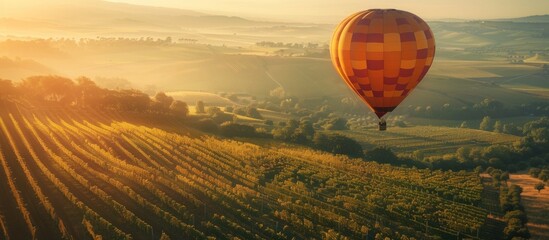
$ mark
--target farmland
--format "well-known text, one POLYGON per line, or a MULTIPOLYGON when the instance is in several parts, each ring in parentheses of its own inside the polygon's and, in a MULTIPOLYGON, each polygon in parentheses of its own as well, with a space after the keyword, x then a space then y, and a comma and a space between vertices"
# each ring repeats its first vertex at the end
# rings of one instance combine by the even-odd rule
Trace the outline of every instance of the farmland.
POLYGON ((393 167, 319 152, 300 147, 282 146, 261 147, 253 144, 221 139, 186 130, 180 122, 167 119, 160 126, 179 126, 180 133, 167 132, 159 128, 130 123, 124 114, 95 111, 80 111, 62 108, 39 110, 4 101, 0 109, 2 177, 3 188, 0 209, 3 236, 11 239, 21 237, 83 239, 101 236, 105 238, 140 239, 158 238, 163 234, 175 239, 215 237, 219 238, 272 239, 301 238, 305 235, 318 237, 337 236, 352 238, 383 236, 398 238, 403 235, 424 239, 436 237, 475 236, 482 233, 487 212, 480 207, 482 187, 479 177, 472 173, 422 170, 393 167))
POLYGON ((380 132, 376 129, 345 131, 343 133, 367 145, 387 146, 397 152, 408 153, 419 150, 427 156, 438 156, 450 153, 455 153, 458 148, 463 147, 477 147, 488 146, 496 144, 511 144, 520 138, 512 135, 470 129, 430 126, 413 126, 401 128, 397 127, 391 128, 386 132, 380 132))
MULTIPOLYGON (((154 239, 281 239, 395 239, 406 240, 547 238, 547 190, 538 191, 549 178, 549 49, 547 44, 549 15, 509 19, 438 19, 425 16, 436 40, 436 56, 426 77, 394 111, 384 116, 389 128, 378 132, 378 118, 343 81, 331 64, 329 46, 336 21, 326 22, 307 13, 325 5, 320 1, 309 1, 305 9, 297 8, 302 18, 287 17, 297 2, 271 2, 288 10, 277 18, 265 15, 258 19, 227 9, 206 13, 166 6, 129 4, 118 0, 56 0, 45 3, 29 0, 3 1, 0 16, 0 240, 39 239, 154 239)), ((399 34, 378 34, 374 25, 361 20, 368 41, 381 36, 383 41, 363 46, 376 62, 351 61, 356 78, 365 66, 368 80, 381 73, 389 75, 390 49, 399 34), (383 71, 374 70, 374 64, 383 62, 383 71), (384 54, 373 53, 367 49, 377 49, 384 54)), ((422 61, 407 61, 402 53, 399 79, 422 61)), ((384 79, 383 90, 391 89, 393 77, 384 79)), ((396 19, 399 30, 406 27, 401 19, 396 19)), ((436 1, 441 11, 451 9, 436 1)), ((422 44, 414 46, 419 58, 422 44)), ((476 9, 483 5, 460 4, 476 9)), ((533 4, 521 6, 544 9, 533 4)), ((383 23, 383 32, 392 27, 383 23)), ((182 8, 191 1, 180 1, 182 8)))
POLYGON ((528 227, 532 234, 532 239, 544 239, 549 237, 549 222, 547 219, 546 211, 549 207, 549 191, 542 191, 538 192, 533 186, 540 181, 526 174, 512 174, 510 177, 510 184, 515 184, 521 186, 523 190, 522 194, 521 194, 529 222, 528 227))

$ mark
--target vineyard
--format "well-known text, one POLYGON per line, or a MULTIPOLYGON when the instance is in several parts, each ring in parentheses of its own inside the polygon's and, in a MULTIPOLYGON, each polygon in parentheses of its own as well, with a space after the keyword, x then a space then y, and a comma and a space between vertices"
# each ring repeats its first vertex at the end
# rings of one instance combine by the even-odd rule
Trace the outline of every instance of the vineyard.
POLYGON ((343 133, 361 142, 376 145, 387 146, 397 152, 408 153, 412 152, 416 150, 420 150, 427 156, 438 156, 450 153, 455 153, 458 148, 463 147, 470 147, 489 146, 495 144, 511 144, 519 139, 519 137, 511 135, 464 128, 437 127, 435 126, 415 126, 402 128, 396 127, 391 128, 386 132, 380 132, 376 130, 346 131, 343 133))
POLYGON ((487 211, 480 207, 483 188, 479 177, 473 173, 435 171, 395 167, 328 154, 304 148, 283 145, 266 147, 204 135, 186 129, 184 123, 172 120, 165 124, 180 131, 164 130, 160 127, 146 126, 124 118, 124 114, 119 114, 88 110, 80 111, 62 108, 43 110, 27 108, 5 100, 0 105, 0 239, 293 239, 375 239, 388 237, 392 239, 443 239, 478 238, 484 231, 487 211))

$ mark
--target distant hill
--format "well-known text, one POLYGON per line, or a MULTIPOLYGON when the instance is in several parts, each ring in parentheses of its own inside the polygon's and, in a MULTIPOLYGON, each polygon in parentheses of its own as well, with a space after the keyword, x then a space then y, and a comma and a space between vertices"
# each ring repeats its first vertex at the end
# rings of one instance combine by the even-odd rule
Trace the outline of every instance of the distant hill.
POLYGON ((532 57, 528 58, 524 60, 525 62, 538 63, 542 63, 546 64, 549 63, 549 56, 544 54, 540 55, 541 54, 536 54, 532 57))
POLYGON ((0 15, 0 25, 10 30, 25 29, 32 27, 35 32, 37 28, 45 30, 47 29, 61 32, 68 31, 75 33, 83 33, 96 32, 108 26, 109 31, 120 32, 141 30, 170 31, 176 31, 182 28, 201 28, 257 25, 262 23, 238 17, 211 15, 189 10, 128 4, 103 1, 79 1, 75 2, 59 2, 46 5, 42 4, 28 5, 23 8, 18 8, 12 13, 4 13, 0 15))
MULTIPOLYGON (((260 97, 267 96, 272 89, 282 86, 288 95, 308 98, 353 96, 332 67, 327 53, 323 55, 303 56, 310 49, 302 48, 298 54, 284 44, 297 44, 317 43, 317 52, 325 51, 333 30, 333 26, 317 24, 298 24, 255 21, 238 17, 211 15, 194 11, 99 1, 80 1, 76 2, 58 1, 47 6, 43 4, 33 5, 22 10, 0 16, 1 34, 56 39, 63 37, 71 39, 88 38, 94 40, 83 46, 77 39, 74 43, 63 41, 12 41, 0 42, 0 56, 33 60, 35 64, 15 67, 10 62, 10 70, 0 71, 0 77, 14 80, 33 75, 50 73, 45 66, 58 70, 60 75, 77 77, 81 75, 119 79, 126 79, 139 88, 151 86, 168 91, 244 92, 260 97), (264 41, 283 43, 278 47, 266 47, 255 44, 264 41), (169 37, 177 44, 160 43, 169 37), (119 38, 146 39, 128 42, 119 38)), ((539 69, 533 66, 510 64, 507 58, 511 53, 529 58, 534 54, 530 52, 547 48, 547 39, 544 33, 549 15, 518 18, 506 23, 505 19, 485 21, 470 21, 455 19, 429 22, 437 41, 437 56, 427 79, 403 105, 429 106, 434 103, 471 104, 489 97, 511 104, 524 103, 541 100, 535 96, 500 87, 498 84, 508 84, 547 87, 545 76, 536 75, 539 69)), ((529 60, 546 61, 538 58, 529 60)))
POLYGON ((517 18, 498 19, 494 19, 494 21, 505 21, 520 22, 539 23, 549 23, 549 14, 545 14, 547 15, 536 15, 523 17, 517 18))
MULTIPOLYGON (((507 21, 516 22, 538 23, 549 23, 549 14, 544 14, 546 15, 535 15, 522 17, 514 18, 509 18, 487 19, 477 19, 473 21, 507 21)), ((429 22, 471 22, 472 20, 471 19, 449 18, 440 18, 438 19, 428 19, 429 22)))
POLYGON ((46 75, 55 74, 56 72, 50 68, 35 61, 31 60, 13 59, 5 57, 0 57, 0 71, 1 73, 0 78, 11 79, 18 80, 27 77, 31 75, 46 75))

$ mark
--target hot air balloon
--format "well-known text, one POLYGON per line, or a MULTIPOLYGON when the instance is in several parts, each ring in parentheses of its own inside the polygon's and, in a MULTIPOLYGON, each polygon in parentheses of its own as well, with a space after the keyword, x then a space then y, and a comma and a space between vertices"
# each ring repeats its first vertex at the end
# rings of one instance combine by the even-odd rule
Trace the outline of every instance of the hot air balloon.
MULTIPOLYGON (((433 33, 427 23, 414 14, 404 11, 392 9, 372 9, 353 14, 342 21, 336 29, 333 36, 330 48, 332 63, 345 82, 375 113, 380 119, 386 114, 394 110, 410 93, 426 75, 433 61, 435 53, 435 41, 433 33)), ((380 130, 382 130, 382 121, 380 121, 380 130)))

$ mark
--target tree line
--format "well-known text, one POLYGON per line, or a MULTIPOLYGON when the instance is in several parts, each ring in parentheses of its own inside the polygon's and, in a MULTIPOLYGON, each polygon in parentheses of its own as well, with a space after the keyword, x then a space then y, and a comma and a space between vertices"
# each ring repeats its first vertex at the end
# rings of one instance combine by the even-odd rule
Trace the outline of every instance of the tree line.
POLYGON ((68 78, 57 76, 34 76, 27 78, 16 84, 9 80, 0 80, 0 99, 11 97, 20 97, 29 100, 33 103, 38 103, 44 106, 56 106, 86 108, 97 108, 121 111, 144 112, 179 115, 178 116, 186 117, 189 111, 186 103, 178 100, 176 100, 162 92, 157 93, 153 98, 139 90, 133 89, 113 90, 99 87, 93 81, 86 77, 79 77, 74 81, 68 78))
POLYGON ((293 118, 285 122, 279 122, 277 126, 270 131, 262 128, 256 128, 246 125, 233 122, 234 117, 232 114, 221 111, 219 108, 213 107, 208 109, 209 117, 201 119, 195 123, 197 128, 206 132, 218 134, 227 137, 267 138, 278 140, 286 142, 308 146, 335 154, 341 154, 353 157, 363 157, 363 151, 362 146, 354 139, 338 134, 327 134, 316 131, 311 121, 305 120, 298 121, 293 118))
POLYGON ((507 181, 509 178, 509 174, 497 169, 489 168, 486 172, 492 177, 494 185, 499 188, 500 209, 504 212, 504 219, 507 225, 504 229, 504 232, 506 239, 529 239, 531 235, 526 225, 528 220, 521 201, 521 194, 523 190, 520 186, 514 185, 507 186, 507 181))
MULTIPOLYGON (((463 170, 486 169, 490 167, 513 172, 524 170, 531 168, 538 168, 545 169, 549 167, 549 118, 544 117, 527 123, 522 128, 522 137, 517 141, 510 145, 493 145, 485 147, 462 147, 457 149, 455 153, 442 156, 435 156, 425 157, 419 150, 410 154, 398 156, 388 148, 384 147, 378 147, 366 152, 366 158, 383 163, 387 163, 397 166, 405 165, 421 168, 426 168, 458 171, 463 170)), ((545 180, 545 171, 540 170, 544 174, 540 174, 545 180)))

